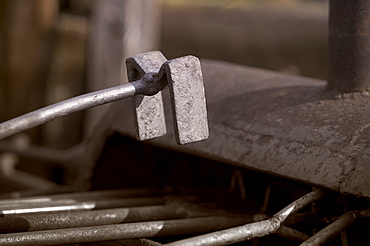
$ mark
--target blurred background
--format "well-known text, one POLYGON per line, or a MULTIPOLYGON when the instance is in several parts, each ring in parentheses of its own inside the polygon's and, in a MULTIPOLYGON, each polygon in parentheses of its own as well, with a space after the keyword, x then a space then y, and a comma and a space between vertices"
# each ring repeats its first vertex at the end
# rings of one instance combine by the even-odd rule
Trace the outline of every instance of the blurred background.
MULTIPOLYGON (((125 59, 136 54, 153 50, 160 50, 168 59, 190 54, 205 59, 214 59, 277 71, 282 73, 326 79, 328 1, 300 0, 0 0, 0 122, 39 108, 83 93, 105 88, 126 82, 125 59)), ((0 143, 0 172, 3 191, 18 190, 44 187, 55 184, 68 184, 65 166, 6 153, 8 142, 25 149, 31 146, 42 146, 50 148, 49 155, 58 156, 59 152, 52 152, 52 150, 71 150, 63 153, 61 158, 67 158, 79 149, 80 144, 89 134, 93 134, 94 125, 103 114, 105 106, 67 116, 31 130, 0 143), (17 179, 9 178, 12 172, 17 172, 17 179), (37 176, 26 176, 30 173, 37 176)))

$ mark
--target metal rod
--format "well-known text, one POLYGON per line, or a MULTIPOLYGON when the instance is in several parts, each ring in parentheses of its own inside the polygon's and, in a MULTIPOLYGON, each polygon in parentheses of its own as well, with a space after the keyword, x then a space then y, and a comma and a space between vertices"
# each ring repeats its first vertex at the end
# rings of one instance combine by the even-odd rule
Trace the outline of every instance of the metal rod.
POLYGON ((204 233, 222 229, 247 223, 250 220, 239 216, 213 216, 211 217, 197 218, 177 220, 173 220, 146 222, 111 225, 65 229, 40 231, 36 232, 28 232, 5 234, 0 234, 0 245, 4 246, 47 245, 55 245, 79 243, 126 239, 135 238, 181 235, 204 233))
POLYGON ((226 245, 251 239, 264 236, 275 232, 280 226, 288 216, 310 204, 320 199, 324 196, 325 191, 318 189, 310 193, 305 195, 292 203, 277 213, 270 219, 224 230, 211 233, 187 239, 177 241, 165 245, 172 246, 195 246, 200 245, 205 246, 209 246, 226 245))
POLYGON ((301 246, 312 246, 323 245, 328 242, 343 231, 350 226, 353 222, 362 217, 369 217, 370 215, 370 210, 359 210, 355 211, 347 212, 347 213, 343 215, 337 220, 320 231, 300 245, 301 246))
POLYGON ((70 193, 58 194, 47 196, 47 197, 51 199, 72 198, 78 201, 78 200, 82 200, 98 198, 100 199, 103 198, 119 198, 138 197, 157 196, 162 194, 161 190, 157 189, 147 189, 145 188, 141 189, 137 188, 139 189, 122 189, 102 190, 82 192, 70 193))
POLYGON ((66 199, 72 199, 75 201, 85 201, 94 199, 99 198, 99 199, 104 198, 114 198, 112 197, 118 198, 133 197, 154 196, 161 195, 161 191, 157 189, 116 189, 112 190, 105 190, 81 192, 57 194, 46 196, 27 197, 11 199, 6 199, 0 200, 0 205, 25 204, 43 203, 48 202, 55 200, 66 199))
POLYGON ((129 83, 98 91, 89 93, 65 100, 66 101, 59 102, 23 115, 4 122, 0 124, 0 139, 2 139, 48 122, 56 118, 86 109, 111 102, 129 97, 134 95, 136 91, 135 86, 131 83, 129 83))
POLYGON ((304 233, 286 226, 282 225, 274 232, 274 234, 287 239, 291 240, 295 242, 301 243, 308 239, 309 237, 308 235, 304 233))
POLYGON ((0 124, 0 139, 2 139, 48 122, 56 118, 86 109, 119 100, 139 94, 153 96, 167 86, 167 81, 163 75, 164 71, 159 75, 156 73, 146 73, 138 80, 129 83, 89 93, 68 99, 31 112, 4 122, 0 124))
POLYGON ((366 0, 330 0, 329 29, 329 56, 328 79, 328 89, 339 92, 352 92, 370 90, 370 24, 368 19, 370 8, 370 1, 366 0))
POLYGON ((75 192, 76 190, 72 186, 64 185, 58 185, 49 188, 37 189, 31 189, 23 191, 14 191, 0 194, 0 202, 1 200, 2 199, 16 199, 21 197, 42 196, 54 194, 75 192))
POLYGON ((78 211, 85 210, 102 209, 140 206, 159 205, 165 203, 165 199, 161 197, 144 197, 140 198, 134 198, 112 199, 105 199, 93 201, 87 201, 79 202, 68 200, 54 201, 45 203, 31 204, 17 204, 13 206, 8 205, 4 205, 0 210, 0 217, 20 215, 51 213, 55 212, 78 211))
POLYGON ((20 232, 45 230, 92 226, 115 224, 144 221, 175 219, 186 218, 189 214, 183 206, 165 205, 163 206, 149 206, 128 208, 108 209, 93 211, 89 211, 70 213, 60 213, 41 215, 17 216, 7 217, 0 219, 0 233, 20 232))
POLYGON ((294 214, 286 219, 283 224, 286 226, 290 226, 300 222, 305 221, 312 219, 313 216, 312 213, 307 212, 305 213, 298 213, 294 214))

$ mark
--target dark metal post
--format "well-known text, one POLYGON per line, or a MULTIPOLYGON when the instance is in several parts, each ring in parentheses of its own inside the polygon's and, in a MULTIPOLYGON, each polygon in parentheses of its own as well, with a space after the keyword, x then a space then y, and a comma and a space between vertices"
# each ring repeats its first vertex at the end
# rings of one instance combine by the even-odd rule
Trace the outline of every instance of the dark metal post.
POLYGON ((340 92, 352 92, 370 90, 370 0, 330 0, 329 25, 329 56, 328 79, 328 88, 333 91, 340 92))

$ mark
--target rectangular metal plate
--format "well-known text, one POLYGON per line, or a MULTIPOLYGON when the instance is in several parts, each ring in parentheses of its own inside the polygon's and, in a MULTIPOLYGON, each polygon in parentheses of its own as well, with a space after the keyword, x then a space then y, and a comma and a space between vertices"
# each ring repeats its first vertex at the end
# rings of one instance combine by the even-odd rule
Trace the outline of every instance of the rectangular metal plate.
MULTIPOLYGON (((138 140, 146 140, 161 136, 166 134, 166 126, 165 119, 162 96, 161 91, 155 95, 149 96, 137 95, 133 97, 132 102, 134 112, 135 126, 138 140)), ((156 51, 141 54, 131 57, 126 60, 128 79, 131 82, 139 79, 146 73, 153 72, 158 73, 162 65, 167 60, 160 51, 156 51)))
POLYGON ((187 56, 167 61, 164 66, 166 73, 171 96, 171 100, 173 112, 176 140, 178 144, 185 144, 202 140, 207 139, 209 135, 205 94, 204 86, 201 68, 199 59, 193 56, 187 56))

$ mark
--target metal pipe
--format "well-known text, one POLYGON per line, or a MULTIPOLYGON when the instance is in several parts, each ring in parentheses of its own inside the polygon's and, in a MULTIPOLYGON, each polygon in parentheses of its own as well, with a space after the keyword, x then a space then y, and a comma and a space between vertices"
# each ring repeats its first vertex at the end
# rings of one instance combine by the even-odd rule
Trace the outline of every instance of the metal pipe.
POLYGON ((17 216, 7 217, 0 219, 0 233, 20 232, 45 230, 92 226, 115 224, 144 221, 162 220, 186 218, 189 214, 187 210, 182 206, 170 205, 165 205, 163 206, 149 206, 128 208, 108 209, 93 211, 86 211, 75 213, 60 213, 41 215, 17 216))
POLYGON ((112 199, 105 199, 93 201, 87 201, 79 202, 68 200, 55 201, 47 203, 29 204, 17 204, 13 206, 7 205, 0 208, 0 217, 13 216, 23 214, 21 215, 37 214, 61 212, 74 211, 78 211, 98 209, 103 209, 125 207, 144 206, 165 204, 165 199, 161 197, 144 197, 142 198, 134 198, 112 199))
POLYGON ((280 226, 288 216, 310 204, 320 199, 324 196, 325 192, 317 188, 316 190, 309 193, 298 199, 277 213, 271 218, 267 220, 252 223, 241 226, 228 229, 207 234, 187 239, 181 240, 167 244, 165 245, 172 246, 195 246, 199 245, 205 246, 209 246, 226 245, 251 239, 264 236, 275 232, 280 226))
POLYGON ((173 220, 133 223, 90 227, 73 228, 69 229, 49 230, 34 232, 26 232, 0 235, 0 245, 4 246, 55 245, 79 243, 126 239, 133 238, 155 237, 192 234, 204 233, 222 229, 247 223, 250 219, 245 218, 238 216, 214 216, 210 217, 177 220, 173 220))
POLYGON ((368 19, 370 8, 370 1, 366 0, 330 0, 329 19, 329 47, 328 88, 337 92, 353 92, 370 90, 370 24, 368 19))
POLYGON ((353 222, 362 217, 370 217, 370 210, 358 210, 356 211, 347 212, 347 213, 343 215, 337 220, 320 231, 300 245, 301 246, 312 246, 323 245, 328 242, 343 231, 350 226, 353 222))

